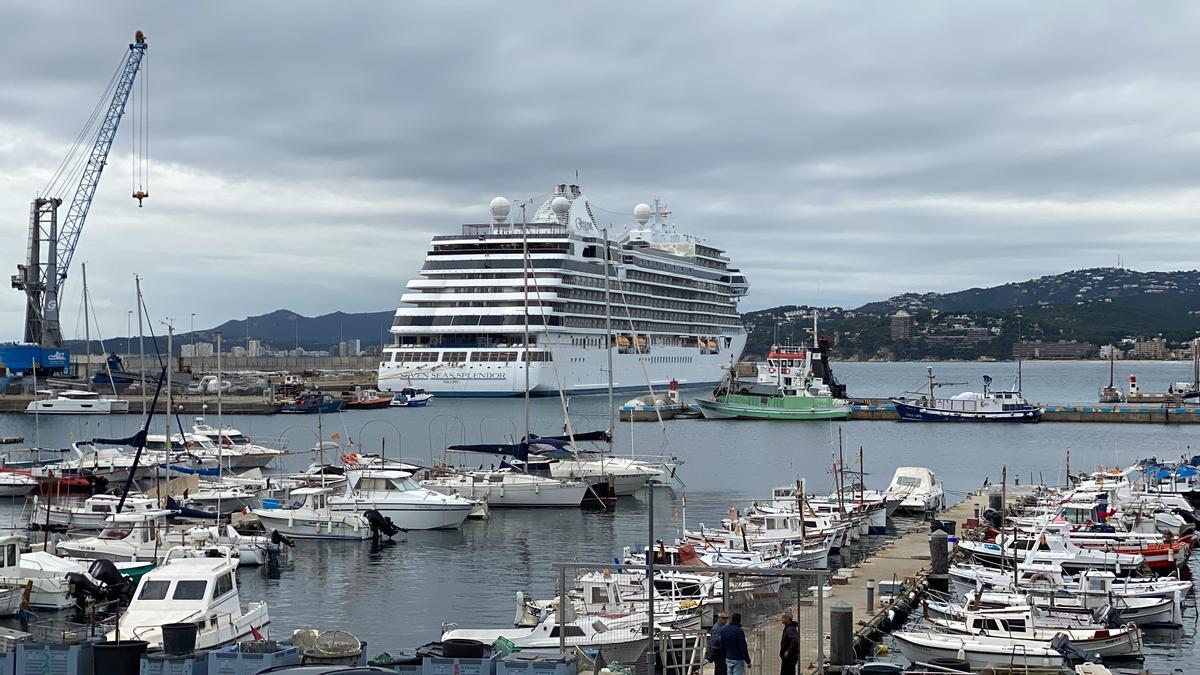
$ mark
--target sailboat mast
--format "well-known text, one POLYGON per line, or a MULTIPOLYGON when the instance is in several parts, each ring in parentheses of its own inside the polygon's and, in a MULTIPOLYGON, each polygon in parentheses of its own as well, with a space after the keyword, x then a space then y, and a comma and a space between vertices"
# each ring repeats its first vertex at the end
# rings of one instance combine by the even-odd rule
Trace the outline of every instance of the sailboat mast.
POLYGON ((140 278, 135 274, 136 301, 139 327, 139 360, 140 390, 142 405, 142 414, 144 418, 147 414, 146 401, 146 390, 144 338, 142 298, 140 287, 140 278))
POLYGON ((813 321, 813 340, 812 345, 814 349, 818 348, 819 344, 818 331, 818 310, 813 309, 812 317, 813 321))
POLYGON ((927 371, 928 385, 930 405, 933 405, 934 395, 934 376, 931 367, 927 367, 927 371))
POLYGON ((608 425, 609 435, 608 446, 611 455, 615 431, 615 418, 613 382, 614 375, 613 370, 613 360, 612 345, 613 341, 611 321, 611 292, 610 269, 611 259, 609 245, 608 230, 606 227, 603 231, 604 253, 604 287, 605 309, 605 331, 607 366, 607 389, 609 418, 608 425))
POLYGON ((1110 378, 1108 386, 1110 390, 1114 387, 1115 363, 1115 347, 1110 344, 1109 346, 1110 360, 1110 378))
MULTIPOLYGON (((173 324, 168 321, 167 352, 167 367, 163 370, 166 377, 166 403, 164 419, 165 444, 167 461, 169 460, 172 447, 171 436, 172 390, 172 370, 171 363, 173 359, 173 324)), ((158 480, 158 497, 161 505, 165 506, 164 489, 162 479, 161 464, 157 468, 158 480)))
POLYGON ((528 230, 526 218, 526 204, 522 204, 522 261, 523 283, 523 311, 524 381, 524 436, 527 440, 529 436, 530 398, 529 385, 530 381, 529 374, 529 266, 528 240, 528 230))
MULTIPOLYGON (((216 363, 217 393, 218 447, 217 453, 218 467, 218 478, 222 478, 222 466, 221 459, 224 452, 224 429, 222 421, 222 364, 221 357, 223 332, 218 331, 216 334, 216 363)), ((218 498, 218 514, 220 504, 218 498)))
POLYGON ((838 502, 840 511, 844 516, 846 511, 843 498, 844 480, 844 461, 843 438, 842 428, 839 426, 838 433, 839 450, 838 469, 836 475, 838 484, 837 489, 838 502))
POLYGON ((90 375, 90 332, 88 300, 88 293, 86 269, 86 262, 82 262, 81 266, 83 289, 83 302, 84 316, 85 338, 85 354, 83 362, 83 379, 86 385, 90 375))

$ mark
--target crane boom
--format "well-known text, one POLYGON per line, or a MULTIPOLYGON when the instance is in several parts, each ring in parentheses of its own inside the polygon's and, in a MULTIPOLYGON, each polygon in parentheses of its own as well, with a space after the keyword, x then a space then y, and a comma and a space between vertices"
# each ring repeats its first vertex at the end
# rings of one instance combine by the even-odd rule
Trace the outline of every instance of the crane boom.
MULTIPOLYGON (((18 265, 18 273, 12 277, 12 286, 27 295, 24 340, 48 349, 59 349, 63 343, 59 314, 62 285, 67 278, 68 270, 120 123, 147 49, 146 38, 138 30, 117 80, 105 115, 101 122, 66 216, 60 223, 57 210, 64 200, 52 197, 39 197, 34 200, 31 215, 26 265, 18 265)), ((134 195, 139 201, 147 195, 140 191, 134 195)))

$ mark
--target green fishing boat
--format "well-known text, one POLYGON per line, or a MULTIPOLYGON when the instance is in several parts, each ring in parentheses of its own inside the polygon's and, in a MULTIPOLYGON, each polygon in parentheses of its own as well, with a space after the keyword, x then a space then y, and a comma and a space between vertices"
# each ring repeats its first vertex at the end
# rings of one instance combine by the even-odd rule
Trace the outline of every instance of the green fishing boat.
MULTIPOLYGON (((737 379, 733 371, 711 397, 695 400, 705 418, 716 419, 832 420, 848 418, 851 408, 849 401, 845 399, 845 388, 834 379, 827 358, 829 346, 825 340, 818 341, 815 337, 813 346, 774 346, 765 363, 758 365, 755 376, 748 381, 737 379)), ((814 317, 813 335, 817 335, 814 317)))

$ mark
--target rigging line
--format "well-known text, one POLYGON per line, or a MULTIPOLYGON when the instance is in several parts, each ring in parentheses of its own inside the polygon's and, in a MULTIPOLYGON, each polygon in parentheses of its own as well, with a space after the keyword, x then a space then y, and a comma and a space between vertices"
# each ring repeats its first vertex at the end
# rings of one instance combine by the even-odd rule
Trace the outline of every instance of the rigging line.
MULTIPOLYGON (((637 342, 637 331, 630 312, 628 299, 625 293, 623 283, 617 282, 617 290, 621 295, 623 307, 633 335, 632 345, 638 358, 641 369, 653 404, 657 399, 652 382, 650 380, 645 364, 645 359, 637 342)), ((659 447, 666 447, 666 428, 661 413, 657 405, 653 405, 659 423, 664 436, 664 444, 659 447)), ((646 340, 649 346, 649 335, 646 340)))
POLYGON ((104 91, 96 103, 87 120, 74 141, 71 148, 65 156, 47 184, 44 188, 44 194, 49 195, 56 187, 56 182, 67 164, 71 162, 77 148, 86 138, 90 136, 89 131, 104 106, 105 101, 111 97, 111 93, 123 69, 125 57, 122 56, 104 91))
MULTIPOLYGON (((101 356, 105 355, 107 351, 98 321, 98 316, 95 310, 94 303, 89 294, 85 294, 84 299, 91 311, 92 324, 96 327, 97 340, 100 345, 101 356)), ((111 370, 106 357, 105 362, 105 369, 108 375, 108 379, 115 397, 117 392, 111 370)))

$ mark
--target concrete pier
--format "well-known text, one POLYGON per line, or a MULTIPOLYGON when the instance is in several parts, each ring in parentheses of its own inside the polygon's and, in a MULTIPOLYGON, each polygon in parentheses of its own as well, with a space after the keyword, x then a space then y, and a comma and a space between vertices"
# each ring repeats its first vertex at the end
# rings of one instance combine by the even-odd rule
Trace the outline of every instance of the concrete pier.
MULTIPOLYGON (((852 608, 855 619, 854 646, 859 657, 871 655, 873 646, 881 634, 892 627, 891 622, 900 623, 913 608, 931 570, 930 527, 928 523, 923 523, 876 550, 863 562, 853 569, 854 573, 845 585, 833 585, 831 597, 824 600, 824 610, 830 614, 823 623, 827 627, 833 626, 833 608, 844 602, 852 608), (868 594, 868 580, 877 584, 894 580, 905 583, 905 595, 894 605, 883 606, 878 591, 868 594), (867 606, 869 595, 873 598, 874 606, 867 606)), ((956 522, 956 532, 961 532, 964 522, 975 515, 975 504, 986 507, 986 496, 979 491, 937 516, 938 520, 950 520, 956 522)), ((800 667, 814 673, 821 672, 816 660, 815 646, 801 654, 800 667)), ((829 634, 821 637, 826 641, 825 654, 832 654, 829 634)))

